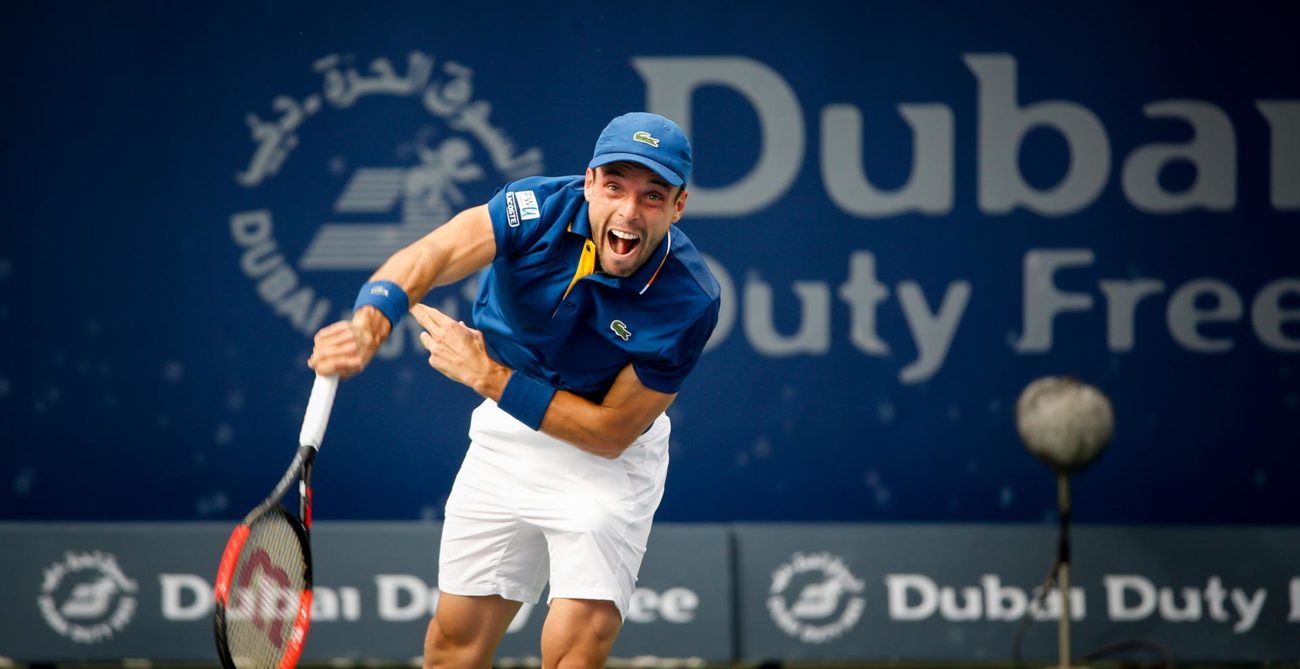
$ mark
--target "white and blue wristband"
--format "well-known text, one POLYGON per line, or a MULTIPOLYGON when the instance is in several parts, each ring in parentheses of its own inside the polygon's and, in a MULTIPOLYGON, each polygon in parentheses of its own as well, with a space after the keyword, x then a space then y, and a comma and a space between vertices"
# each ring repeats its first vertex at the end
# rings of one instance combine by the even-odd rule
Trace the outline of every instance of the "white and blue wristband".
POLYGON ((532 429, 539 430, 545 414, 556 392, 555 388, 548 383, 514 370, 511 374, 497 402, 498 407, 532 429))
POLYGON ((368 282, 362 286, 353 308, 354 313, 364 306, 374 306, 388 319, 393 330, 410 307, 409 298, 403 289, 392 281, 381 280, 368 282))

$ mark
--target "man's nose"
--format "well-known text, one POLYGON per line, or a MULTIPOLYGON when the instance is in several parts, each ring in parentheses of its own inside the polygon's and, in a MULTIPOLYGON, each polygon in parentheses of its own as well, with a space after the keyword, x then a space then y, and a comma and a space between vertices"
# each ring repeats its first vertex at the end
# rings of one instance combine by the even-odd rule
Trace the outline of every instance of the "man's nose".
POLYGON ((619 210, 620 215, 626 220, 631 221, 635 220, 639 212, 639 205, 636 197, 630 196, 620 203, 619 210))

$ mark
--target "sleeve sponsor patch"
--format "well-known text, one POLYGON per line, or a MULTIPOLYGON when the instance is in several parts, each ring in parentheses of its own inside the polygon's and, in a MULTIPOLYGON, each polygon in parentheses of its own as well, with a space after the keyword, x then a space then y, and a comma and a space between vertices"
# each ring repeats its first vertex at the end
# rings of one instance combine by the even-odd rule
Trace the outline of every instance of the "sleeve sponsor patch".
POLYGON ((520 223, 516 206, 515 197, 515 193, 507 191, 504 195, 505 206, 506 208, 507 223, 509 227, 518 227, 520 223))
POLYGON ((528 220, 540 218, 540 210, 534 193, 531 189, 514 193, 515 198, 518 208, 520 220, 528 220))

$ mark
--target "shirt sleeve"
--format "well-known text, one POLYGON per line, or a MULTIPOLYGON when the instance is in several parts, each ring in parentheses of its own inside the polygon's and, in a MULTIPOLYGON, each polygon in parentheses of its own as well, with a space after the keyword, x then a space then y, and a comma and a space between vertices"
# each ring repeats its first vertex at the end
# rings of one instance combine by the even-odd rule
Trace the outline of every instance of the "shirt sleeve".
POLYGON ((698 315, 696 319, 683 329, 673 342, 661 352, 661 355, 654 359, 633 361, 634 370, 642 384, 648 388, 664 393, 676 393, 697 362, 718 321, 720 303, 716 298, 698 315))
POLYGON ((496 243, 497 257, 513 257, 530 248, 544 235, 548 226, 544 224, 543 205, 558 188, 560 180, 544 177, 531 177, 505 184, 490 198, 487 204, 496 243))

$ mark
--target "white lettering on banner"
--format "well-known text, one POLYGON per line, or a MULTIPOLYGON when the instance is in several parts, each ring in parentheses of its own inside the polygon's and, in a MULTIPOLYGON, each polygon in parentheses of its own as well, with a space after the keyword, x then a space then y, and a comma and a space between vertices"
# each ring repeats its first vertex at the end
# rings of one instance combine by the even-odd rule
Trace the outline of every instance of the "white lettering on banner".
MULTIPOLYGON (((821 282, 797 281, 791 286, 800 303, 800 324, 793 335, 784 335, 776 329, 774 314, 776 299, 773 288, 756 272, 750 272, 743 289, 743 332, 750 345, 759 353, 769 357, 827 354, 831 347, 830 285, 821 282)), ((930 309, 920 285, 912 280, 898 283, 900 306, 918 355, 916 359, 900 370, 899 379, 906 384, 920 383, 932 377, 942 366, 973 290, 969 281, 959 280, 948 283, 936 313, 930 309)), ((838 288, 838 296, 850 307, 850 343, 868 356, 889 357, 891 348, 876 333, 877 308, 889 298, 890 290, 876 279, 874 253, 856 250, 850 255, 848 280, 838 288)), ((722 308, 717 326, 705 350, 715 348, 730 335, 736 316, 734 302, 735 289, 728 270, 715 259, 705 256, 706 261, 721 286, 722 308)))
POLYGON ((950 150, 953 140, 953 112, 944 105, 902 105, 898 106, 899 113, 912 129, 914 163, 908 181, 894 192, 883 192, 870 183, 859 161, 859 152, 863 145, 861 112, 850 105, 829 105, 822 112, 822 174, 829 197, 841 210, 859 217, 884 217, 900 215, 913 211, 929 215, 942 215, 951 211, 953 204, 953 156, 950 150))
POLYGON ((1173 338, 1185 348, 1202 353, 1220 353, 1230 351, 1233 345, 1230 340, 1209 338, 1200 334, 1199 325, 1206 322, 1234 322, 1240 319, 1243 312, 1241 299, 1233 288, 1224 282, 1212 279, 1198 279, 1186 283, 1172 294, 1167 312, 1167 322, 1173 338), (1203 296, 1211 297, 1214 306, 1208 310, 1197 309, 1198 298, 1203 296))
POLYGON ((314 620, 343 620, 352 621, 359 620, 361 616, 361 601, 360 592, 357 588, 349 587, 330 588, 322 587, 313 587, 312 616, 314 620))
MULTIPOLYGON (((1018 96, 1018 64, 1014 55, 995 53, 962 55, 977 84, 977 202, 984 214, 1005 215, 1021 208, 1048 218, 1079 213, 1097 201, 1112 174, 1110 141, 1102 120, 1082 103, 1050 99, 1021 105, 1018 96), (1040 190, 1025 182, 1018 159, 1024 138, 1039 129, 1050 129, 1066 141, 1069 159, 1066 174, 1051 188, 1040 190)), ((804 116, 796 93, 781 75, 759 61, 738 56, 688 57, 634 57, 630 63, 646 84, 646 109, 673 118, 690 135, 693 93, 704 86, 724 86, 744 97, 758 117, 760 154, 750 171, 730 185, 706 188, 691 184, 691 216, 735 217, 753 214, 778 201, 793 184, 803 165, 805 150, 804 116)), ((881 218, 913 213, 935 216, 951 213, 953 201, 955 137, 952 107, 942 104, 900 104, 896 109, 913 133, 912 171, 905 185, 886 193, 870 183, 860 161, 864 148, 862 113, 850 104, 829 104, 820 113, 820 169, 829 199, 843 212, 859 218, 881 218)), ((1202 100, 1177 99, 1147 102, 1140 107, 1149 119, 1182 122, 1191 128, 1191 139, 1184 144, 1156 143, 1137 147, 1128 155, 1121 169, 1122 192, 1136 210, 1163 216, 1195 210, 1222 212, 1236 209, 1237 147, 1232 119, 1218 106, 1202 100), (1192 164, 1197 174, 1192 186, 1173 192, 1161 186, 1158 176, 1165 167, 1178 161, 1192 164)), ((1300 100, 1258 100, 1255 105, 1270 127, 1270 206, 1279 211, 1300 211, 1300 100)))
MULTIPOLYGON (((182 622, 208 619, 212 616, 215 604, 211 584, 203 577, 192 574, 163 573, 159 575, 161 590, 161 615, 164 620, 182 622)), ((344 621, 355 621, 361 619, 361 592, 355 587, 328 587, 317 585, 313 587, 312 620, 321 622, 344 621)), ((229 606, 229 615, 234 619, 248 616, 251 608, 257 601, 256 597, 247 596, 229 606)), ((286 589, 280 593, 272 593, 274 600, 279 600, 288 612, 287 616, 291 617, 296 609, 298 599, 296 591, 286 589)))
POLYGON ((1234 613, 1237 619, 1232 628, 1234 633, 1243 634, 1251 630, 1258 620, 1267 597, 1267 590, 1259 587, 1250 593, 1240 588, 1224 589, 1219 576, 1209 576, 1204 590, 1188 587, 1177 589, 1157 586, 1149 579, 1139 575, 1107 575, 1102 579, 1107 595, 1108 616, 1112 621, 1129 622, 1143 621, 1158 613, 1161 620, 1172 622, 1200 621, 1203 615, 1201 603, 1203 599, 1210 619, 1216 622, 1230 622, 1234 613), (1226 603, 1231 603, 1232 611, 1228 611, 1226 603))
POLYGON ((1241 634, 1247 632, 1254 626, 1261 612, 1267 596, 1266 590, 1262 588, 1257 589, 1254 593, 1248 596, 1244 591, 1234 588, 1231 595, 1232 603, 1242 619, 1233 627, 1234 633, 1241 634))
POLYGON ((1261 100, 1256 103, 1257 108, 1269 123, 1271 132, 1270 163, 1270 195, 1272 207, 1280 211, 1300 211, 1300 188, 1295 187, 1300 183, 1300 101, 1288 100, 1261 100))
POLYGON ((1300 337, 1288 337, 1281 327, 1288 322, 1300 322, 1300 306, 1284 310, 1281 305, 1283 299, 1288 295, 1292 297, 1293 303, 1300 298, 1300 279, 1282 279, 1271 282, 1263 287, 1252 302, 1251 313, 1252 325, 1257 334, 1266 345, 1277 350, 1292 353, 1300 352, 1300 337))
POLYGON ((875 257, 871 252, 853 252, 850 257, 850 266, 848 280, 840 286, 838 295, 850 308, 850 341, 856 348, 870 355, 887 355, 890 347, 877 335, 877 306, 889 297, 890 292, 887 287, 876 280, 875 257))
MULTIPOLYGON (((986 620, 1012 622, 1020 620, 1027 611, 1033 620, 1059 620, 1062 612, 1060 591, 1054 590, 1040 603, 1037 588, 1032 595, 1023 588, 1003 585, 1000 576, 989 574, 980 577, 980 587, 961 587, 941 586, 930 577, 920 574, 887 574, 884 579, 887 591, 888 613, 890 619, 903 622, 915 622, 931 618, 937 613, 941 619, 954 622, 986 620)), ((1071 620, 1079 621, 1086 618, 1085 594, 1082 588, 1072 586, 1070 597, 1071 620)))
POLYGON ((310 336, 322 325, 331 303, 325 298, 316 298, 314 290, 308 286, 299 286, 298 276, 277 249, 277 244, 272 235, 271 213, 267 209, 234 214, 230 222, 232 238, 244 251, 239 265, 247 278, 257 280, 257 294, 281 316, 286 317, 299 332, 310 336))
MULTIPOLYGON (((419 576, 407 574, 376 574, 375 579, 375 616, 379 621, 400 623, 426 620, 436 612, 440 591, 419 576)), ((161 587, 160 611, 164 621, 189 622, 211 619, 215 605, 211 583, 206 578, 193 574, 162 573, 158 576, 161 587)), ((700 603, 699 595, 690 588, 675 586, 661 592, 644 587, 636 589, 629 603, 627 621, 640 624, 658 623, 687 624, 696 619, 700 603)), ((330 587, 315 585, 313 589, 312 620, 317 622, 360 621, 363 617, 363 597, 360 589, 352 586, 330 587)), ((508 627, 508 633, 518 632, 526 626, 535 605, 524 603, 508 627)), ((253 600, 247 597, 231 607, 230 615, 236 618, 247 616, 253 600)), ((283 593, 271 593, 288 607, 296 607, 297 594, 287 590, 283 593)))
MULTIPOLYGON (((914 280, 901 280, 891 287, 877 278, 876 256, 870 251, 850 251, 847 278, 835 293, 848 307, 848 343, 866 356, 889 359, 894 347, 878 333, 879 311, 895 292, 916 358, 902 366, 897 376, 904 385, 922 383, 941 371, 973 295, 972 282, 960 278, 947 283, 937 309, 932 309, 922 286, 914 280)), ((757 270, 749 270, 739 293, 727 267, 706 254, 705 261, 720 284, 722 304, 718 323, 705 351, 718 347, 732 335, 738 318, 744 338, 757 353, 767 357, 824 356, 833 350, 831 283, 799 279, 783 289, 768 282, 757 270), (790 293, 797 299, 798 324, 787 333, 778 328, 778 305, 789 302, 790 293)), ((1090 268, 1096 261, 1092 249, 1033 249, 1024 254, 1022 332, 1012 346, 1018 354, 1048 353, 1053 349, 1056 324, 1070 314, 1086 315, 1097 305, 1094 293, 1063 290, 1055 284, 1059 273, 1090 268)), ((1205 355, 1229 351, 1236 345, 1228 336, 1212 336, 1205 328, 1238 322, 1245 316, 1244 300, 1232 285, 1216 279, 1200 277, 1174 288, 1164 311, 1170 340, 1188 351, 1205 355)), ((1300 336, 1293 328, 1300 320, 1300 278, 1284 277, 1263 285, 1251 301, 1249 315, 1253 332, 1266 347, 1285 353, 1300 352, 1300 336)), ((1096 279, 1105 308, 1106 348, 1114 353, 1131 352, 1136 346, 1135 316, 1143 302, 1166 292, 1166 283, 1157 279, 1139 277, 1127 279, 1096 279)))
POLYGON ((905 383, 918 383, 932 377, 938 370, 946 356, 971 293, 971 284, 966 281, 951 282, 945 292, 937 314, 929 310, 919 284, 913 280, 899 283, 899 296, 908 327, 918 351, 918 359, 902 369, 898 378, 905 383))
MULTIPOLYGON (((751 270, 740 290, 741 301, 730 271, 713 257, 704 258, 720 285, 721 307, 718 323, 704 350, 711 351, 724 343, 733 334, 738 317, 745 340, 759 354, 767 357, 824 356, 834 348, 832 333, 831 283, 807 280, 795 281, 785 290, 764 280, 759 272, 751 270), (798 299, 798 323, 790 335, 777 328, 779 306, 791 294, 798 299)), ((1054 348, 1057 317, 1083 317, 1096 307, 1096 296, 1087 292, 1061 290, 1056 284, 1058 273, 1089 268, 1096 262, 1093 250, 1077 249, 1030 249, 1023 258, 1022 333, 1012 346, 1020 354, 1047 353, 1054 348)), ((899 307, 917 357, 900 368, 898 378, 904 384, 924 383, 942 369, 973 295, 972 282, 961 278, 947 283, 937 310, 931 309, 922 285, 908 278, 895 284, 899 307)), ((1231 351, 1235 341, 1225 336, 1210 336, 1201 327, 1236 323, 1245 316, 1244 301, 1234 286, 1215 278, 1192 279, 1174 289, 1165 308, 1165 320, 1171 340, 1192 353, 1211 354, 1231 351)), ((848 306, 848 343, 861 353, 874 358, 891 358, 893 347, 878 334, 879 310, 892 296, 889 286, 877 278, 875 254, 868 251, 851 251, 846 280, 837 287, 836 296, 848 306)), ((1252 298, 1248 315, 1253 332, 1266 347, 1285 353, 1300 353, 1300 335, 1295 334, 1294 324, 1300 321, 1300 307, 1292 306, 1300 295, 1300 278, 1283 277, 1264 284, 1252 298)), ((1167 292, 1165 281, 1140 277, 1128 279, 1096 279, 1096 285, 1105 305, 1106 348, 1113 353, 1131 352, 1136 346, 1135 311, 1151 298, 1167 292)), ((378 352, 379 359, 393 360, 408 350, 422 352, 417 336, 422 330, 411 318, 404 318, 398 326, 407 336, 390 336, 378 352)), ((437 306, 454 318, 462 304, 450 295, 437 306)), ((471 285, 462 298, 468 303, 474 299, 471 285)))
POLYGON ((1122 182, 1124 193, 1137 209, 1153 214, 1172 214, 1200 208, 1210 211, 1231 211, 1236 205, 1236 161, 1223 158, 1235 155, 1236 146, 1233 127, 1229 118, 1219 107, 1199 101, 1177 100, 1146 105, 1143 110, 1148 117, 1182 119, 1192 126, 1193 140, 1186 145, 1154 144, 1137 149, 1130 156, 1123 169, 1122 182), (1196 181, 1182 192, 1172 193, 1159 185, 1159 175, 1166 166, 1183 160, 1196 166, 1196 181))
MULTIPOLYGON (((1090 267, 1095 259, 1090 249, 1036 250, 1027 252, 1024 258, 1023 331, 1014 348, 1019 353, 1043 353, 1052 350, 1054 327, 1058 316, 1070 312, 1086 313, 1093 308, 1094 300, 1091 294, 1060 290, 1055 283, 1055 276, 1064 269, 1090 267)), ((1202 332, 1201 325, 1209 323, 1236 323, 1244 313, 1242 298, 1233 286, 1217 279, 1202 278, 1189 281, 1175 289, 1168 301, 1165 321, 1172 339, 1186 350, 1198 353, 1221 353, 1233 350, 1234 340, 1224 337, 1212 337, 1202 332)), ((1283 327, 1285 323, 1300 321, 1300 308, 1282 308, 1283 299, 1300 296, 1300 279, 1288 277, 1272 281, 1261 288, 1251 305, 1251 325, 1256 335, 1266 346, 1282 352, 1300 352, 1300 337, 1288 336, 1283 327)), ((1136 309, 1142 299, 1165 292, 1164 282, 1146 278, 1102 280, 1098 282, 1107 303, 1107 343, 1110 351, 1125 352, 1134 349, 1134 322, 1136 309)))
POLYGON ((660 620, 671 623, 684 624, 694 621, 700 603, 698 594, 688 588, 680 587, 667 588, 661 594, 649 588, 636 588, 629 601, 626 619, 636 623, 653 623, 660 620))
MULTIPOLYGON (((1134 348, 1134 313, 1137 305, 1143 298, 1163 292, 1165 284, 1159 280, 1139 279, 1135 280, 1103 280, 1098 283, 1106 298, 1107 308, 1107 344, 1112 352, 1128 352, 1134 348)), ((1044 323, 1038 322, 1035 331, 1036 337, 1048 339, 1050 348, 1050 327, 1044 327, 1044 323)), ((1080 303, 1085 307, 1091 307, 1091 299, 1087 298, 1086 304, 1080 303)), ((1085 264, 1092 262, 1090 255, 1085 264)))
POLYGON ((1110 150, 1106 134, 1101 122, 1091 111, 1076 103, 1064 101, 1045 101, 1023 107, 1017 101, 1017 63, 1010 55, 967 55, 962 58, 978 80, 979 131, 978 135, 979 203, 981 210, 988 214, 1009 214, 1019 206, 1044 216, 1065 216, 1083 209, 1096 199, 1105 184, 1110 168, 1110 150), (1031 129, 1053 128, 1065 139, 1069 148, 1070 162, 1066 174, 1055 187, 1047 191, 1036 190, 1023 180, 1019 164, 1020 144, 1031 129))
MULTIPOLYGON (((889 619, 901 622, 918 622, 937 617, 950 622, 991 620, 1014 623, 1027 613, 1034 621, 1059 620, 1062 613, 1060 591, 1053 590, 1040 608, 1038 588, 1030 592, 1023 588, 1003 584, 998 575, 986 574, 980 577, 980 586, 957 587, 941 585, 925 574, 885 574, 889 619)), ((1208 576, 1204 587, 1161 587, 1145 576, 1133 574, 1109 574, 1102 579, 1106 595, 1106 616, 1112 622, 1140 622, 1153 618, 1170 623, 1209 621, 1230 624, 1233 632, 1238 635, 1250 632, 1260 619, 1268 594, 1266 589, 1225 588, 1219 575, 1208 576)), ((1086 619, 1085 592, 1082 587, 1072 587, 1070 594, 1071 620, 1080 621, 1086 619)), ((1290 585, 1291 608, 1287 622, 1300 622, 1300 578, 1292 578, 1290 585)))
POLYGON ((740 216, 760 211, 783 196, 795 180, 804 158, 804 122, 797 97, 786 80, 766 65, 747 57, 727 57, 675 58, 645 57, 632 59, 631 63, 646 83, 646 110, 674 119, 689 137, 691 130, 691 98, 695 90, 704 86, 727 86, 745 98, 758 115, 761 135, 759 158, 751 171, 731 186, 719 188, 704 188, 690 184, 690 209, 692 216, 740 216))
POLYGON ((190 574, 159 574, 161 589, 161 612, 164 620, 177 621, 185 621, 205 619, 212 615, 214 604, 212 586, 204 578, 190 574))
POLYGON ((1287 620, 1290 622, 1300 622, 1300 577, 1293 577, 1290 581, 1289 587, 1290 601, 1290 608, 1287 620))
POLYGON ((1053 342, 1053 325, 1055 316, 1062 311, 1087 311, 1093 306, 1093 299, 1089 295, 1066 293, 1057 290, 1053 282, 1054 275, 1061 268, 1090 266, 1095 258, 1089 249, 1072 249, 1064 251, 1032 251, 1024 257, 1023 306, 1024 314, 1022 335, 1015 345, 1018 352, 1045 352, 1051 350, 1053 342))
MULTIPOLYGON (((300 259, 287 260, 272 232, 272 213, 268 208, 236 213, 229 219, 232 237, 241 250, 241 270, 256 283, 256 294, 303 335, 312 336, 332 309, 307 282, 314 271, 372 271, 394 253, 441 225, 469 202, 463 186, 491 179, 509 181, 544 171, 541 149, 518 150, 508 134, 490 121, 493 107, 489 101, 474 99, 473 69, 449 59, 436 68, 434 57, 416 50, 407 54, 405 72, 385 57, 375 58, 364 68, 353 54, 329 54, 313 62, 312 70, 320 75, 320 89, 305 96, 278 94, 270 103, 276 117, 266 120, 251 112, 244 117, 255 148, 246 168, 235 175, 235 182, 263 198, 280 198, 299 203, 295 210, 311 212, 314 193, 305 201, 275 181, 301 143, 298 130, 324 111, 353 109, 358 99, 374 96, 398 101, 420 110, 411 124, 395 126, 388 138, 403 158, 400 165, 337 154, 325 165, 299 165, 298 170, 311 171, 310 182, 320 183, 322 166, 333 177, 346 177, 324 218, 310 221, 292 220, 290 224, 316 228, 300 259), (422 124, 432 121, 445 129, 422 124)), ((513 223, 539 216, 536 199, 526 190, 511 200, 513 223)), ((388 359, 401 352, 406 338, 390 337, 379 357, 388 359)))
POLYGON ((830 298, 828 285, 818 282, 796 281, 791 287, 800 300, 800 327, 793 336, 784 336, 777 332, 773 320, 773 297, 770 285, 763 281, 758 272, 751 272, 746 282, 744 292, 745 334, 757 352, 768 357, 784 357, 798 354, 825 355, 830 349, 830 298))
MULTIPOLYGON (((828 201, 850 216, 867 219, 953 213, 957 165, 973 165, 973 201, 989 217, 1021 211, 1048 218, 1079 214, 1108 192, 1121 194, 1136 212, 1164 216, 1194 211, 1229 212, 1237 207, 1240 170, 1238 148, 1237 128, 1224 107, 1199 99, 1134 100, 1132 117, 1154 124, 1186 126, 1184 141, 1137 144, 1116 156, 1103 118, 1067 94, 1021 100, 1021 90, 1041 89, 1039 67, 1005 53, 961 54, 974 97, 955 108, 976 110, 960 130, 975 138, 973 156, 955 156, 958 125, 953 105, 935 102, 895 104, 897 119, 872 119, 843 99, 809 111, 783 75, 762 62, 742 56, 633 57, 630 62, 645 86, 646 108, 676 119, 690 134, 695 93, 709 86, 736 92, 757 117, 756 161, 729 185, 691 186, 691 217, 740 217, 759 213, 785 198, 810 159, 817 160, 828 201), (911 132, 911 170, 903 184, 885 189, 873 182, 865 160, 871 137, 894 129, 911 132), (1020 166, 1021 146, 1038 131, 1060 138, 1067 168, 1054 184, 1030 184, 1020 166), (1190 184, 1168 191, 1159 178, 1172 165, 1189 165, 1196 173, 1190 184), (817 136, 816 158, 806 157, 807 130, 817 136), (805 129, 805 116, 821 127, 805 129)), ((261 300, 303 336, 311 337, 331 316, 351 317, 310 284, 317 271, 371 271, 395 251, 423 236, 470 202, 467 186, 536 174, 544 167, 540 148, 517 149, 509 134, 491 122, 492 103, 475 98, 474 69, 412 50, 404 65, 375 57, 366 65, 352 55, 328 54, 312 64, 321 86, 305 95, 277 95, 270 102, 275 118, 245 117, 254 151, 234 181, 264 202, 230 214, 228 222, 241 270, 261 300), (368 113, 355 102, 372 96, 420 108, 419 118, 437 126, 398 127, 390 139, 404 157, 399 164, 340 155, 326 165, 294 165, 290 157, 309 136, 296 132, 324 112, 368 113), (320 204, 321 219, 278 221, 280 225, 316 228, 300 258, 292 258, 276 237, 270 203, 295 197, 275 177, 293 170, 327 170, 340 179, 337 198, 320 204)), ((941 372, 977 291, 966 277, 920 281, 906 275, 878 281, 875 255, 849 248, 847 279, 803 276, 778 284, 770 267, 738 267, 734 275, 714 259, 707 260, 722 289, 720 319, 704 350, 712 351, 738 332, 755 354, 769 358, 835 355, 837 296, 848 308, 848 344, 868 357, 888 359, 902 385, 922 384, 941 372), (877 325, 900 317, 907 331, 886 342, 877 325)), ((1032 249, 1024 255, 1022 328, 1011 348, 1020 355, 1051 352, 1056 323, 1089 315, 1104 301, 1106 347, 1115 353, 1137 348, 1136 312, 1163 298, 1167 338, 1185 351, 1212 356, 1238 347, 1231 327, 1247 319, 1257 340, 1273 352, 1300 353, 1300 276, 1279 277, 1247 295, 1244 289, 1212 277, 1197 277, 1174 286, 1158 277, 1095 278, 1096 289, 1057 288, 1056 275, 1092 266, 1093 249, 1032 249)), ((1258 99, 1248 121, 1268 127, 1270 205, 1276 211, 1300 211, 1300 100, 1258 99)), ((376 354, 383 361, 423 352, 418 324, 405 317, 376 354)), ((443 298, 438 307, 454 319, 475 301, 473 291, 443 298)), ((528 190, 507 199, 518 219, 535 216, 537 202, 528 190)), ((978 299, 992 300, 1011 288, 982 286, 978 299)), ((1000 333, 1016 325, 979 323, 1000 333)))
POLYGON ((417 576, 401 574, 381 574, 374 577, 377 588, 378 615, 381 620, 390 621, 407 621, 427 618, 436 612, 438 593, 437 588, 432 588, 417 576))

